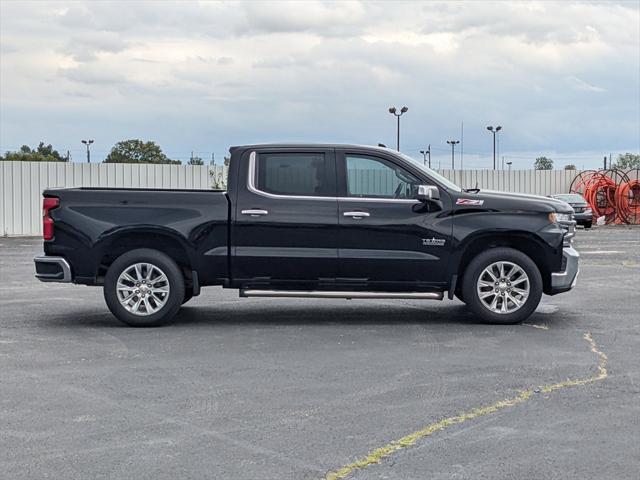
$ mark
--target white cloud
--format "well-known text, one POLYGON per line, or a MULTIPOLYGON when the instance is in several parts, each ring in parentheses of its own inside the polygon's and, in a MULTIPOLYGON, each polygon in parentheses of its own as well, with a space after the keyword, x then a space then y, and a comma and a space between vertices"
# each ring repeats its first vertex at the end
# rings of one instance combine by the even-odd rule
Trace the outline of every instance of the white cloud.
POLYGON ((394 122, 385 110, 392 104, 406 104, 411 108, 403 120, 403 143, 412 155, 427 143, 447 149, 443 141, 459 132, 460 121, 465 120, 465 150, 481 155, 490 148, 484 124, 498 121, 504 125, 503 142, 505 149, 526 151, 640 149, 640 13, 635 2, 352 2, 102 2, 74 1, 70 2, 0 2, 0 149, 45 140, 63 148, 74 147, 80 128, 100 132, 105 151, 119 138, 143 134, 160 142, 168 150, 189 152, 194 148, 214 150, 220 155, 229 144, 259 141, 302 140, 393 144, 394 122))

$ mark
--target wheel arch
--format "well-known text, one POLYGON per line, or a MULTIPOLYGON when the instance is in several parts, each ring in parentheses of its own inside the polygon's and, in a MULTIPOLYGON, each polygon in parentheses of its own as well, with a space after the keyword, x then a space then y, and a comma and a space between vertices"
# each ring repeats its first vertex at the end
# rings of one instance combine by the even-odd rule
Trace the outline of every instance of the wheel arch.
POLYGON ((143 231, 136 229, 122 229, 112 233, 98 242, 95 246, 97 252, 96 278, 98 284, 103 279, 110 265, 119 257, 126 252, 141 248, 157 250, 167 255, 175 261, 183 272, 187 283, 191 278, 194 264, 191 252, 192 248, 188 244, 181 236, 171 230, 159 228, 151 228, 143 231))
POLYGON ((549 247, 545 245, 542 239, 530 232, 522 231, 507 231, 509 232, 491 233, 492 232, 481 233, 470 238, 461 245, 458 256, 457 267, 453 274, 457 275, 456 290, 461 286, 466 268, 472 259, 481 252, 491 248, 504 247, 512 248, 526 254, 535 263, 539 270, 543 281, 543 290, 545 293, 551 288, 551 265, 549 257, 549 247))

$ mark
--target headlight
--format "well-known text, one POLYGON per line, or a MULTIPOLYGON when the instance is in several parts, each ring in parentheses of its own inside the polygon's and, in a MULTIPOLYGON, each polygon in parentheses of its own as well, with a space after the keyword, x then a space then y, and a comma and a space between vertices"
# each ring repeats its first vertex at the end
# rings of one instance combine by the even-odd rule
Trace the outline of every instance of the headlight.
POLYGON ((593 213, 591 208, 589 207, 587 207, 584 211, 585 214, 591 214, 593 213))
POLYGON ((572 214, 568 213, 557 213, 555 214, 557 222, 570 222, 572 219, 572 214))

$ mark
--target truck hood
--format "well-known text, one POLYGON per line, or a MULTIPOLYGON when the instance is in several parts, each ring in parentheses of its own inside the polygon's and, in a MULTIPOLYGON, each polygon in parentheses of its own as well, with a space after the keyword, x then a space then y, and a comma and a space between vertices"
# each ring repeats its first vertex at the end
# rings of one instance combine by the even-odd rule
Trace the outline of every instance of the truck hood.
POLYGON ((526 194, 487 190, 482 189, 478 193, 462 192, 459 198, 484 200, 483 205, 486 208, 499 209, 516 209, 526 211, 553 212, 564 213, 573 213, 572 207, 564 201, 548 197, 526 194))

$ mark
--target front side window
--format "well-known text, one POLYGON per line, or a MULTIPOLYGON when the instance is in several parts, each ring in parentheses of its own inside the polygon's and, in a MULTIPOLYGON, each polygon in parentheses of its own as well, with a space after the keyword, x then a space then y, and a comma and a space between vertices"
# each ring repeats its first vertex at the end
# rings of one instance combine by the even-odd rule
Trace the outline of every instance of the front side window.
POLYGON ((259 190, 269 193, 280 195, 311 196, 335 196, 335 189, 331 178, 329 161, 323 153, 260 153, 258 156, 256 185, 259 190))
POLYGON ((389 162, 373 157, 346 154, 347 194, 350 197, 375 198, 402 199, 417 199, 417 188, 421 183, 416 177, 405 170, 389 162))

